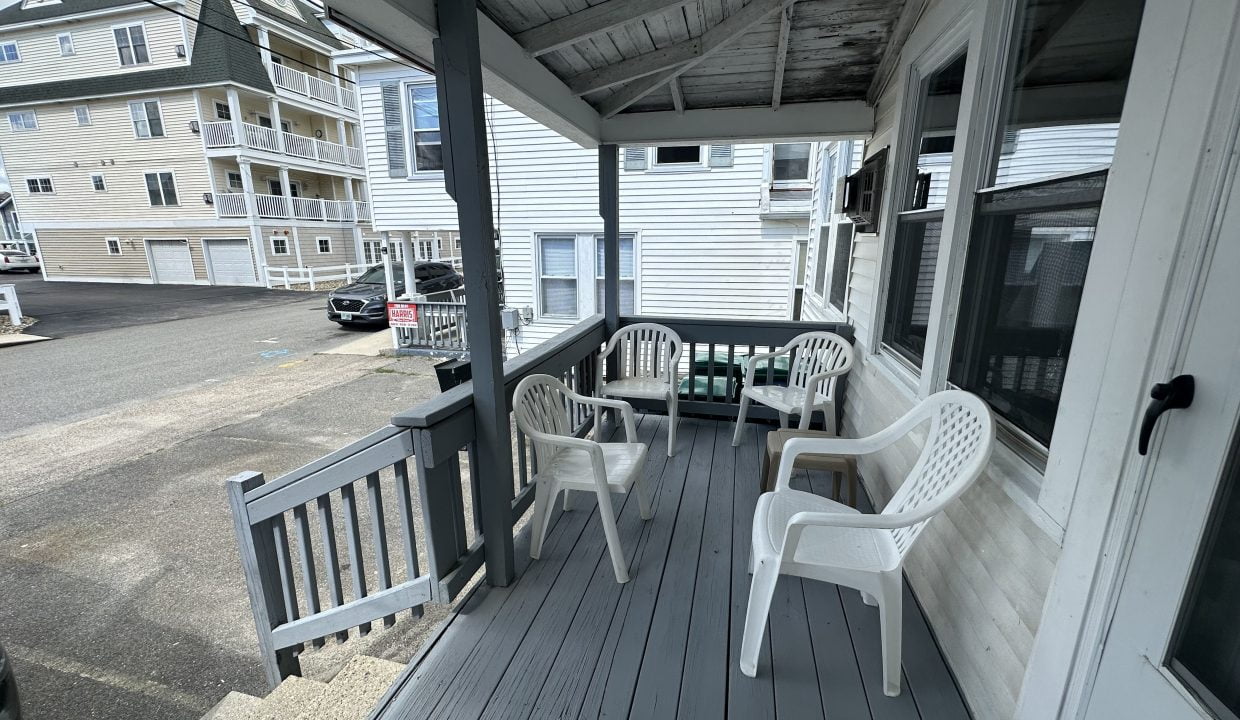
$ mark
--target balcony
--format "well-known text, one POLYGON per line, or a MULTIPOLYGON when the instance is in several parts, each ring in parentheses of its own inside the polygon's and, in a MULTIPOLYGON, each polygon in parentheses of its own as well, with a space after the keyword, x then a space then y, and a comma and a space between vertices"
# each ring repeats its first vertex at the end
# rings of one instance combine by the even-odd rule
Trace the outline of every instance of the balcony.
POLYGON ((355 90, 336 85, 335 83, 283 65, 272 63, 269 67, 272 82, 278 88, 309 99, 354 113, 357 111, 357 98, 355 90))
POLYGON ((242 147, 322 163, 360 169, 364 166, 364 156, 360 148, 322 140, 249 123, 242 123, 243 138, 241 143, 237 142, 234 124, 230 121, 212 121, 203 124, 204 143, 208 149, 242 147))
MULTIPOLYGON (((258 218, 347 223, 371 221, 370 204, 364 201, 346 201, 253 193, 258 218)), ((241 218, 249 216, 245 193, 213 193, 213 203, 219 218, 241 218)))

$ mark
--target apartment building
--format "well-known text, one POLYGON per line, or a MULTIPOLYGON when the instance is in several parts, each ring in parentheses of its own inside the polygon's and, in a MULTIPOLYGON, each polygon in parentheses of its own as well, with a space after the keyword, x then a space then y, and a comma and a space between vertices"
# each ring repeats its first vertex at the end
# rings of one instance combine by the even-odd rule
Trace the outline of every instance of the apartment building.
POLYGON ((37 240, 47 280, 244 285, 263 284, 268 267, 330 266, 356 261, 370 216, 358 125, 358 102, 350 69, 339 67, 330 54, 343 47, 308 4, 295 0, 174 0, 157 5, 130 0, 24 0, 0 11, 0 147, 24 230, 37 240))

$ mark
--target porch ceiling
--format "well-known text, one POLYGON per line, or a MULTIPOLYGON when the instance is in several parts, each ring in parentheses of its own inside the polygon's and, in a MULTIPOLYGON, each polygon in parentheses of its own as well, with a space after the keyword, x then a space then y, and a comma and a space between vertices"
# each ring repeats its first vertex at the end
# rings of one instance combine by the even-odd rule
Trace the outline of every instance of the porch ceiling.
MULTIPOLYGON (((887 79, 904 40, 927 0, 527 0, 478 0, 484 81, 489 93, 585 146, 606 142, 641 144, 720 140, 764 140, 865 136, 873 130, 872 102, 887 79)), ((437 32, 435 0, 374 0, 365 3, 327 0, 330 15, 402 55, 431 66, 430 42, 437 32)))

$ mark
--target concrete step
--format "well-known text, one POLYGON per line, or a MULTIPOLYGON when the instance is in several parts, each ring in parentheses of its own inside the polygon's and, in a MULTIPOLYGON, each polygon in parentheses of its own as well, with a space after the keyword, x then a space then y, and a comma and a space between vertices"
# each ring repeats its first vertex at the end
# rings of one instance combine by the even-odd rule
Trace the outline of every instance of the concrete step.
POLYGON ((368 656, 360 655, 352 658, 328 684, 326 691, 302 709, 300 714, 296 716, 298 720, 364 720, 378 701, 382 697, 404 669, 403 664, 368 656))
POLYGON ((254 714, 262 703, 263 699, 235 691, 231 691, 225 697, 203 716, 201 720, 253 720, 254 714))
POLYGON ((299 676, 289 676, 272 693, 267 696, 253 712, 253 720, 295 720, 301 717, 304 709, 309 707, 319 699, 327 690, 327 683, 306 679, 299 676))

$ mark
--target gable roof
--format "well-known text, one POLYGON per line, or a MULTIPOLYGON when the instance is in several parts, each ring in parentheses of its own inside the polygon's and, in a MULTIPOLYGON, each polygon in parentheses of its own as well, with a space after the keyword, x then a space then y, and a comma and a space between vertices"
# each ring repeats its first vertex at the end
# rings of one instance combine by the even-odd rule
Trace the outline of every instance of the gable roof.
POLYGON ((145 4, 134 0, 72 0, 55 4, 32 7, 27 9, 22 8, 23 3, 19 0, 10 6, 0 10, 0 26, 49 20, 72 15, 133 5, 145 4))
POLYGON ((283 24, 335 49, 342 49, 346 46, 338 40, 335 35, 321 20, 317 14, 320 10, 301 0, 293 0, 299 10, 298 18, 269 5, 261 0, 242 0, 242 4, 246 5, 257 14, 267 19, 283 24))
POLYGON ((242 39, 249 36, 233 11, 229 0, 203 0, 199 17, 210 25, 198 22, 192 59, 190 65, 9 87, 4 88, 2 105, 11 106, 83 98, 144 92, 172 88, 225 83, 237 83, 260 91, 275 92, 256 46, 242 39))

